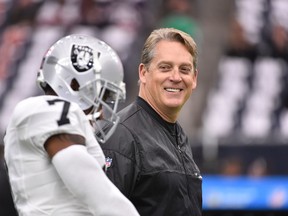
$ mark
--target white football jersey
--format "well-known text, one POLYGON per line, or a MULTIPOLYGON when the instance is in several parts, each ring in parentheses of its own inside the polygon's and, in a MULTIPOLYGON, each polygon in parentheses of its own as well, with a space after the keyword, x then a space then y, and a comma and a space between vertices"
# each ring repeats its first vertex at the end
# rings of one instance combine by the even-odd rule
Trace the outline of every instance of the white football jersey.
POLYGON ((91 126, 87 117, 77 104, 68 102, 56 96, 39 96, 26 99, 20 102, 16 107, 7 128, 4 140, 5 146, 5 158, 7 165, 15 204, 20 215, 31 216, 51 215, 74 216, 92 215, 85 204, 83 203, 70 193, 60 178, 51 162, 51 160, 44 148, 45 141, 52 135, 62 133, 78 134, 86 138, 86 144, 88 152, 96 158, 101 167, 105 166, 105 158, 101 148, 95 138, 91 126))

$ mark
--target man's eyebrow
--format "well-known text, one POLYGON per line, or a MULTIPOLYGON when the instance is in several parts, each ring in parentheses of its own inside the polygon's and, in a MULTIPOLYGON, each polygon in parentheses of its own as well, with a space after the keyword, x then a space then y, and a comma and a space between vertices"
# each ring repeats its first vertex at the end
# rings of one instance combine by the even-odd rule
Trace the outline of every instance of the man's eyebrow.
MULTIPOLYGON (((157 65, 166 64, 173 65, 175 64, 171 61, 164 60, 159 62, 158 61, 157 65)), ((183 62, 185 63, 182 63, 178 66, 185 66, 193 68, 193 64, 189 62, 190 63, 186 62, 183 62)))
POLYGON ((174 64, 170 61, 161 61, 157 63, 157 65, 164 64, 174 64))
POLYGON ((191 63, 182 63, 184 64, 180 64, 180 66, 186 66, 193 67, 193 64, 191 63))

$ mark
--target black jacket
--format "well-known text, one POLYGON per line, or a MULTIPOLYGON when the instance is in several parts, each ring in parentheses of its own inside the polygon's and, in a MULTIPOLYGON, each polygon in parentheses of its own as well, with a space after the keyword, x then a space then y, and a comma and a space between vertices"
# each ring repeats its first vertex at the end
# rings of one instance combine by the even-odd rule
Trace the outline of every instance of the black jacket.
POLYGON ((193 159, 191 147, 188 142, 187 137, 178 123, 174 124, 165 121, 142 99, 139 96, 136 101, 121 111, 119 112, 121 119, 116 131, 106 143, 101 145, 105 155, 108 167, 107 174, 114 184, 119 188, 122 193, 128 197, 138 210, 141 216, 198 216, 202 215, 202 178, 198 168, 193 159))

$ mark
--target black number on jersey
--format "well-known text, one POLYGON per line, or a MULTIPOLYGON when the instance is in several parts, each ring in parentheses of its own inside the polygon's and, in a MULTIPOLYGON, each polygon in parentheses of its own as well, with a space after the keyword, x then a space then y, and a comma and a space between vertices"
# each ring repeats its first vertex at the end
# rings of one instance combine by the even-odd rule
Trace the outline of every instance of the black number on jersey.
POLYGON ((53 99, 55 100, 51 100, 47 101, 49 105, 53 105, 58 102, 62 102, 63 104, 63 108, 60 119, 57 122, 59 127, 60 126, 65 124, 69 124, 70 122, 69 118, 67 116, 69 110, 70 104, 69 102, 61 99, 53 99))

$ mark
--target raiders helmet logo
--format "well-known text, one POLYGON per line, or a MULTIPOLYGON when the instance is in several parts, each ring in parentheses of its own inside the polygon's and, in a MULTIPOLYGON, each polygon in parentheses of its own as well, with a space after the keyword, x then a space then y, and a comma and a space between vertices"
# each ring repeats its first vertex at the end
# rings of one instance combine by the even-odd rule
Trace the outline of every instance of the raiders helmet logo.
POLYGON ((93 52, 91 48, 87 46, 74 45, 72 46, 71 55, 71 59, 73 67, 79 72, 84 72, 92 68, 93 66, 93 52))

